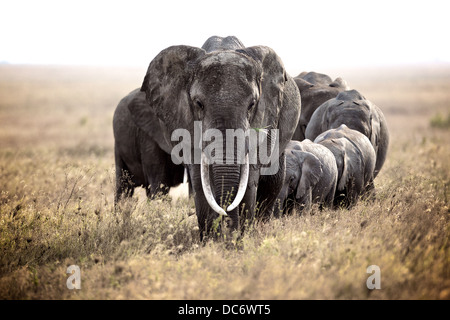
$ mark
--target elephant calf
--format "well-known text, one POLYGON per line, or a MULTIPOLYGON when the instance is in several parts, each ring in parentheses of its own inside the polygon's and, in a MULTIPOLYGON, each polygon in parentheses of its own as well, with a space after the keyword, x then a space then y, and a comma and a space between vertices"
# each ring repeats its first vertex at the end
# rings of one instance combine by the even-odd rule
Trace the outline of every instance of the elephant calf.
POLYGON ((113 126, 115 145, 116 183, 115 202, 117 203, 123 195, 132 196, 136 186, 143 186, 146 190, 148 198, 153 198, 155 194, 160 192, 166 194, 169 188, 177 185, 183 182, 184 169, 184 165, 176 165, 172 162, 170 154, 170 147, 165 141, 161 133, 162 129, 159 124, 159 120, 153 112, 151 108, 147 107, 146 95, 138 88, 130 93, 120 101, 115 111, 113 121, 113 126), (147 111, 147 120, 149 123, 148 127, 153 132, 146 132, 136 125, 131 116, 129 108, 138 108, 141 106, 145 107, 147 111))
POLYGON ((376 162, 374 174, 374 179, 381 169, 385 161, 389 143, 389 134, 385 118, 382 112, 378 107, 363 96, 357 90, 349 90, 340 93, 333 99, 331 99, 324 103, 314 112, 306 129, 305 135, 307 139, 313 140, 322 133, 330 129, 337 128, 343 124, 349 128, 358 131, 368 137, 376 153, 376 162))
POLYGON ((294 203, 299 204, 301 208, 309 209, 312 203, 318 203, 332 208, 338 176, 338 171, 335 159, 333 153, 325 147, 307 140, 301 142, 292 140, 288 144, 285 150, 286 160, 286 173, 284 183, 278 198, 279 207, 275 209, 274 215, 277 216, 283 207, 285 213, 292 210, 294 203))
POLYGON ((339 77, 333 81, 328 75, 314 72, 303 72, 293 79, 299 89, 301 97, 301 103, 302 107, 299 122, 296 130, 292 139, 295 140, 301 141, 305 139, 305 131, 311 117, 316 109, 323 103, 337 96, 341 92, 349 89, 346 81, 339 77))
POLYGON ((360 196, 372 189, 373 184, 376 155, 371 143, 367 137, 358 131, 349 128, 344 124, 335 129, 331 129, 319 135, 314 142, 326 147, 332 152, 335 158, 338 172, 337 189, 335 197, 335 205, 343 205, 346 207, 350 207, 357 203, 360 196))

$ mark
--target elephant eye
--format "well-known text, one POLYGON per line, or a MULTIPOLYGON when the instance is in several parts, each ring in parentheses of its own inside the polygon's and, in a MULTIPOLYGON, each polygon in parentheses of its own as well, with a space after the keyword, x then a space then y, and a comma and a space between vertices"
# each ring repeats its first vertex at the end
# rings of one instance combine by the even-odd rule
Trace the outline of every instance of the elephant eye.
POLYGON ((204 108, 204 106, 200 100, 196 100, 196 104, 202 111, 204 108))
POLYGON ((248 111, 249 111, 254 107, 255 103, 255 99, 253 99, 249 105, 248 107, 248 111))

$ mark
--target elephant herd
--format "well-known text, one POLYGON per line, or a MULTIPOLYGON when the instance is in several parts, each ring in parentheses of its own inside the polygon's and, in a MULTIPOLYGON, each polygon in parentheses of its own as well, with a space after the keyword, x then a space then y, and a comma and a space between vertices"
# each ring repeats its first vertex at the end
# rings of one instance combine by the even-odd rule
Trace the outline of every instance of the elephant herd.
POLYGON ((132 196, 135 187, 143 185, 150 199, 185 181, 189 181, 189 193, 194 199, 201 240, 206 236, 219 234, 224 224, 231 231, 243 231, 246 221, 258 216, 267 218, 291 211, 294 205, 298 211, 307 210, 316 203, 321 207, 352 207, 362 195, 374 195, 374 180, 385 162, 389 141, 389 135, 384 116, 380 109, 357 91, 351 90, 343 79, 332 80, 329 76, 313 72, 303 73, 294 78, 287 73, 281 59, 271 48, 263 46, 246 47, 235 37, 223 37, 212 36, 200 48, 182 45, 165 48, 151 61, 141 87, 133 91, 121 100, 114 113, 113 126, 115 145, 116 183, 115 199, 116 203, 123 197, 132 196), (235 142, 235 137, 227 136, 230 130, 237 132, 253 133, 259 137, 257 147, 252 149, 248 133, 241 144, 235 142), (229 149, 225 152, 212 151, 218 161, 208 161, 208 141, 214 141, 218 145, 229 149), (182 143, 187 147, 178 156, 173 150, 182 143), (181 142, 174 132, 187 133, 181 142), (214 139, 206 139, 210 132, 214 133, 214 139), (269 162, 261 155, 269 153, 269 162), (197 162, 187 155, 196 155, 197 162), (241 151, 244 161, 238 160, 241 151), (269 165, 276 170, 267 171, 269 165), (201 138, 194 138, 199 131, 201 138))
POLYGON ((384 115, 379 108, 361 95, 358 91, 349 89, 343 80, 339 78, 333 82, 325 75, 311 72, 301 74, 295 79, 299 86, 302 99, 302 107, 299 125, 293 139, 286 149, 286 174, 284 186, 278 200, 285 212, 292 209, 293 204, 299 204, 300 208, 309 207, 314 203, 332 208, 336 206, 350 207, 355 204, 361 196, 374 196, 374 180, 385 162, 389 141, 389 134, 384 115), (306 85, 308 77, 314 80, 315 84, 306 85), (335 97, 325 100, 325 98, 335 95, 335 97))

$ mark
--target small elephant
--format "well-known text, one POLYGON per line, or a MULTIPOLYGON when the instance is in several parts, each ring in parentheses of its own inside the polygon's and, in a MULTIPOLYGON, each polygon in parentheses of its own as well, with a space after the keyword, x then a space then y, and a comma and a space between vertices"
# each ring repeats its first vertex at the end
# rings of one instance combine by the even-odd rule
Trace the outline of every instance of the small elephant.
POLYGON ((293 136, 293 140, 301 141, 305 139, 305 131, 311 117, 316 109, 323 103, 337 96, 341 92, 349 89, 346 81, 339 77, 333 81, 328 75, 314 72, 302 72, 296 77, 294 79, 300 91, 302 107, 301 113, 298 126, 293 136))
POLYGON ((231 231, 240 231, 245 226, 244 219, 252 219, 256 213, 256 203, 266 204, 259 214, 266 215, 272 210, 284 180, 285 168, 284 149, 294 133, 300 114, 301 103, 299 91, 293 79, 288 75, 280 58, 272 48, 261 46, 240 48, 240 42, 214 38, 207 40, 203 48, 182 45, 172 46, 163 50, 151 61, 140 91, 145 93, 147 104, 134 104, 129 106, 131 116, 137 127, 152 137, 156 134, 166 145, 160 148, 169 153, 177 147, 180 141, 171 139, 177 133, 187 134, 196 141, 181 140, 190 149, 183 149, 183 155, 180 160, 188 169, 193 192, 201 238, 212 233, 216 234, 218 217, 229 216, 226 220, 231 231), (210 131, 223 134, 229 130, 233 132, 246 132, 251 129, 267 132, 265 148, 259 147, 257 151, 268 149, 268 154, 276 156, 275 162, 280 165, 271 174, 263 174, 264 164, 259 153, 249 154, 249 149, 242 147, 240 151, 232 139, 224 139, 223 146, 236 146, 220 155, 222 160, 211 164, 207 160, 207 143, 205 139, 199 141, 195 140, 197 130, 206 136, 210 131), (237 161, 237 154, 245 152, 244 163, 237 161), (152 118, 157 115, 159 126, 156 133, 152 118), (249 162, 257 155, 255 163, 249 162), (202 159, 197 162, 195 155, 202 159))
POLYGON ((350 207, 357 203, 360 196, 371 190, 373 186, 374 172, 376 159, 376 155, 373 146, 367 137, 358 131, 351 129, 344 124, 337 128, 328 130, 319 135, 314 142, 327 147, 333 154, 335 158, 338 172, 338 178, 335 199, 335 205, 343 205, 346 207, 350 207))
MULTIPOLYGON (((291 211, 295 203, 306 209, 310 208, 312 203, 317 203, 321 206, 326 206, 332 209, 338 177, 338 171, 335 159, 333 154, 330 150, 323 146, 312 142, 307 139, 301 142, 292 140, 288 143, 285 151, 286 157, 286 174, 283 186, 278 198, 278 203, 282 206, 278 209, 284 208, 285 213, 291 211)), ((276 212, 273 213, 276 217, 276 212)))
POLYGON ((115 142, 114 149, 115 154, 116 176, 115 204, 124 196, 132 196, 134 192, 134 188, 138 186, 145 187, 148 198, 152 198, 158 193, 166 194, 170 187, 174 187, 183 182, 184 170, 184 165, 175 165, 172 161, 170 155, 170 149, 168 149, 162 135, 159 133, 162 129, 158 119, 154 113, 150 112, 147 119, 151 132, 147 132, 140 129, 135 123, 132 118, 129 108, 135 108, 148 107, 145 95, 139 88, 130 93, 120 101, 115 111, 113 119, 113 129, 115 142))
POLYGON ((389 143, 389 134, 385 117, 381 110, 374 104, 368 100, 356 90, 348 90, 340 93, 333 99, 331 99, 324 103, 314 112, 306 129, 305 135, 307 139, 314 140, 319 135, 329 129, 337 128, 343 124, 350 128, 358 131, 368 137, 376 153, 376 164, 374 174, 374 178, 377 176, 385 161, 389 143))

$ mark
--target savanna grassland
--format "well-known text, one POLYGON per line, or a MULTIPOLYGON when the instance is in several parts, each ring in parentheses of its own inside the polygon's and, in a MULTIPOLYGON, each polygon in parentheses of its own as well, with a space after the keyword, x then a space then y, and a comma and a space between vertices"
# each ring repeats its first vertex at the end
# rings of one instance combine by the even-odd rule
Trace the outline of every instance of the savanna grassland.
POLYGON ((351 87, 357 89, 384 111, 389 126, 391 141, 386 163, 376 180, 377 196, 373 202, 360 201, 352 210, 313 210, 311 214, 290 216, 252 224, 237 244, 235 240, 200 243, 193 203, 183 196, 186 191, 184 186, 157 200, 146 201, 143 189, 115 211, 113 203, 114 171, 112 120, 114 109, 121 98, 141 84, 145 69, 2 65, 0 69, 0 299, 450 299, 450 213, 449 209, 450 157, 450 66, 429 66, 336 71, 314 70, 345 78, 351 87), (368 290, 366 267, 377 264, 381 271, 381 290, 368 290), (81 290, 68 290, 66 269, 72 264, 81 268, 81 290))

